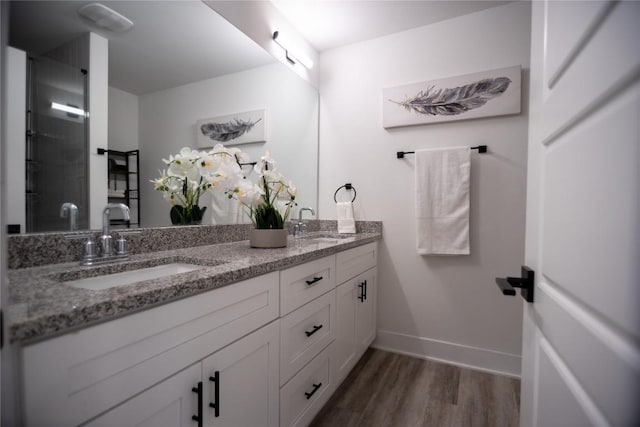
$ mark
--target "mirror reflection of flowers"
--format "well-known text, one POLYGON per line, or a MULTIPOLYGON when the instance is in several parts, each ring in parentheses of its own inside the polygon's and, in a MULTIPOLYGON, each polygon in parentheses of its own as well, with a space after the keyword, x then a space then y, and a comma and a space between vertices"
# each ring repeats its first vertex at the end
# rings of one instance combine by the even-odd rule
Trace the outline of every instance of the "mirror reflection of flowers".
POLYGON ((200 152, 185 147, 177 154, 161 160, 167 165, 167 170, 162 170, 159 178, 150 181, 154 184, 155 190, 162 192, 165 200, 171 205, 170 216, 172 224, 199 224, 207 207, 199 208, 199 198, 209 189, 210 185, 199 173, 200 152))
POLYGON ((296 205, 295 199, 297 192, 296 187, 277 170, 275 161, 268 152, 256 163, 254 170, 257 175, 257 182, 252 182, 244 177, 241 165, 250 162, 249 155, 236 148, 227 148, 218 143, 210 152, 197 152, 184 147, 176 158, 172 156, 166 163, 170 166, 169 171, 158 179, 152 181, 156 189, 163 192, 165 198, 171 203, 187 198, 175 196, 175 185, 171 188, 172 176, 176 175, 194 183, 184 188, 190 188, 195 184, 194 191, 196 206, 200 196, 206 191, 225 194, 228 198, 237 200, 243 207, 256 229, 283 229, 285 221, 289 218, 292 207, 296 205), (179 164, 175 166, 175 160, 179 156, 179 164), (188 169, 188 173, 180 168, 188 169), (185 164, 192 165, 187 168, 185 164))

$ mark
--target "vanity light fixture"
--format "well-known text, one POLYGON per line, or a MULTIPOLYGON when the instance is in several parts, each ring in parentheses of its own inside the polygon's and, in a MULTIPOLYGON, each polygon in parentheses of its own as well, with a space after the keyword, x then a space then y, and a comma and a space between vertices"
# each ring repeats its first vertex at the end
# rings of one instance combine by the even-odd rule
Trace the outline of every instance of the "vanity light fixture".
POLYGON ((273 36, 273 40, 280 46, 285 50, 286 57, 288 61, 292 64, 299 63, 308 69, 311 69, 313 66, 313 61, 292 44, 289 39, 282 36, 279 31, 274 31, 273 36))
POLYGON ((57 110, 80 116, 85 116, 85 111, 79 108, 69 106, 54 102, 51 103, 51 108, 57 110))
POLYGON ((115 32, 124 32, 130 29, 134 25, 133 22, 119 13, 99 3, 90 3, 78 9, 78 14, 92 22, 99 27, 115 32))

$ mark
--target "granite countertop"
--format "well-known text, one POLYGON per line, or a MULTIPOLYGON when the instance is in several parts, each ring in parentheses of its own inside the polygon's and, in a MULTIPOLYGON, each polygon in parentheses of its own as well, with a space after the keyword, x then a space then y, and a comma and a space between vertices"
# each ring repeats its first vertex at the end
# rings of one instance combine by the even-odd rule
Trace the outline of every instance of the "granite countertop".
POLYGON ((336 239, 327 238, 313 239, 312 232, 308 239, 295 240, 290 236, 289 247, 278 249, 257 249, 249 247, 248 240, 133 255, 129 261, 88 267, 80 266, 78 262, 55 264, 9 271, 9 305, 6 315, 9 325, 9 340, 13 343, 28 343, 64 333, 175 300, 218 288, 240 281, 314 260, 354 247, 379 240, 382 233, 373 232, 356 234, 336 239), (102 290, 89 290, 68 286, 64 281, 86 276, 106 274, 164 264, 172 262, 180 262, 202 265, 201 269, 185 273, 102 290))

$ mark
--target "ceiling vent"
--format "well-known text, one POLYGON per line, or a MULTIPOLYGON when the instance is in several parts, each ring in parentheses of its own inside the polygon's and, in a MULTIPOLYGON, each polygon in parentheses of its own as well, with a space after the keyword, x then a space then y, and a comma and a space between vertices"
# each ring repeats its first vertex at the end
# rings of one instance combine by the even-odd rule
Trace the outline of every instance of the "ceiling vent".
POLYGON ((115 32, 124 32, 130 29, 134 25, 132 21, 115 11, 99 3, 90 3, 78 9, 78 14, 83 17, 91 21, 100 27, 115 32))

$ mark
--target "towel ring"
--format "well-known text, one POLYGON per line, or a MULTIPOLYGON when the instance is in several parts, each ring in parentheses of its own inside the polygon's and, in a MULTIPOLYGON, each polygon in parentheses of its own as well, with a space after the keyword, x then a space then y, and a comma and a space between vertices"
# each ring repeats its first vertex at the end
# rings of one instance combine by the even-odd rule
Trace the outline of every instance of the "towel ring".
POLYGON ((354 194, 353 198, 351 202, 355 201, 356 197, 357 197, 357 193, 355 189, 352 185, 351 183, 346 183, 346 184, 340 187, 335 191, 334 196, 334 202, 337 203, 337 199, 336 197, 339 191, 343 188, 345 188, 345 190, 353 190, 354 194))

